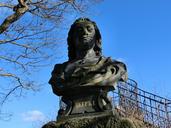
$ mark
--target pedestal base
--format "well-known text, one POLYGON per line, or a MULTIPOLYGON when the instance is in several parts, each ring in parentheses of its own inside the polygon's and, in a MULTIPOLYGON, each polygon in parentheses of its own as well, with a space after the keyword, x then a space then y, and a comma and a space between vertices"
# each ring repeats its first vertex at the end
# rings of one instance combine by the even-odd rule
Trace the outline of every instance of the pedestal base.
POLYGON ((65 94, 68 94, 62 97, 62 101, 66 104, 66 108, 61 108, 58 113, 58 118, 60 118, 71 115, 86 114, 91 113, 102 112, 108 110, 112 110, 112 106, 111 101, 107 98, 107 94, 111 87, 112 86, 107 86, 103 87, 99 86, 100 87, 94 86, 96 87, 88 86, 89 87, 84 87, 72 88, 65 90, 65 94))
POLYGON ((144 121, 137 120, 133 118, 123 118, 116 114, 111 111, 107 111, 107 112, 93 114, 89 114, 73 116, 73 115, 68 118, 64 118, 53 122, 50 122, 42 127, 43 128, 155 128, 155 127, 149 124, 142 122, 144 121))

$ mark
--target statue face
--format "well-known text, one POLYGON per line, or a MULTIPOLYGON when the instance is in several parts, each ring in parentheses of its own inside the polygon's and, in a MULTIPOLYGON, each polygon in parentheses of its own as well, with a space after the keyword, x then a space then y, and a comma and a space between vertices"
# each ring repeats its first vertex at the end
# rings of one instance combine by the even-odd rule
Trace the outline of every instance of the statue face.
POLYGON ((76 44, 76 48, 83 50, 86 49, 84 50, 92 49, 90 48, 94 47, 95 43, 94 40, 95 42, 95 29, 93 24, 91 23, 83 23, 85 22, 78 24, 76 28, 75 34, 76 38, 75 36, 76 40, 75 42, 76 44))

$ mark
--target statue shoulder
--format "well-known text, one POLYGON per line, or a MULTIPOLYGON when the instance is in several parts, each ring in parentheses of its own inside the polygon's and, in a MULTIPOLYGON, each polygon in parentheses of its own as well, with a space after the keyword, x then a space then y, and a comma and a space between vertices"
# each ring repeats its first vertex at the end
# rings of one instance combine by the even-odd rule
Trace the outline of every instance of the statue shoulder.
POLYGON ((126 64, 122 62, 117 60, 113 60, 113 64, 114 63, 119 66, 122 66, 126 71, 127 69, 126 64))
POLYGON ((116 67, 117 65, 117 67, 121 67, 125 70, 127 70, 126 64, 120 61, 112 59, 111 57, 104 57, 103 55, 102 59, 104 63, 104 64, 108 65, 112 65, 116 67))
POLYGON ((61 64, 56 64, 54 67, 53 72, 52 70, 52 74, 58 74, 62 72, 63 72, 63 71, 68 63, 69 62, 65 62, 61 64))

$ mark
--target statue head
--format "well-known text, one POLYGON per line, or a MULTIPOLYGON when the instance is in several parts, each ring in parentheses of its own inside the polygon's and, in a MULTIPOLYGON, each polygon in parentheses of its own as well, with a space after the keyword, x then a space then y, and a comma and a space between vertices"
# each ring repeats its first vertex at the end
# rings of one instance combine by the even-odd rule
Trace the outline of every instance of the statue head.
POLYGON ((87 18, 79 18, 72 24, 68 34, 68 39, 67 37, 68 45, 68 53, 69 61, 74 60, 76 57, 76 50, 81 49, 81 50, 93 48, 94 52, 95 52, 96 56, 100 56, 101 54, 101 35, 99 30, 95 22, 92 21, 87 18))

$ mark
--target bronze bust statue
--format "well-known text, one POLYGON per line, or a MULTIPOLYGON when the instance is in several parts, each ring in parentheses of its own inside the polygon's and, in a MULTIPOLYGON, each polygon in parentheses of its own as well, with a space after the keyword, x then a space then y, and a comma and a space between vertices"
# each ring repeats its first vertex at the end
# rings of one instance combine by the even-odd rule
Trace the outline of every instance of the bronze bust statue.
POLYGON ((119 61, 113 60, 109 57, 102 56, 101 39, 101 35, 96 23, 92 21, 87 18, 79 18, 72 24, 68 34, 68 54, 69 60, 61 64, 56 64, 52 72, 52 76, 49 82, 52 86, 53 91, 56 95, 64 97, 62 99, 67 105, 69 110, 65 110, 65 115, 71 115, 74 113, 94 112, 111 109, 111 104, 107 97, 107 91, 113 90, 118 81, 127 81, 127 70, 125 64, 119 61), (89 101, 89 105, 80 107, 78 104, 84 100, 87 104, 89 101), (98 103, 95 103, 97 99, 98 103))

